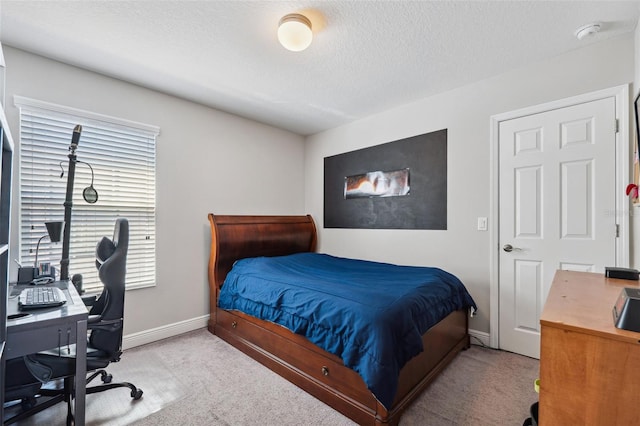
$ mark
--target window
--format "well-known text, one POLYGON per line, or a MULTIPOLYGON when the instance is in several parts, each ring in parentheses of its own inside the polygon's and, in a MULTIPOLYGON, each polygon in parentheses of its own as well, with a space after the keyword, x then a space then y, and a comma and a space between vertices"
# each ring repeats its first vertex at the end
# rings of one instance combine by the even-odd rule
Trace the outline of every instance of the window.
MULTIPOLYGON (((79 123, 82 128, 77 154, 71 223, 69 277, 82 273, 84 288, 89 291, 101 291, 101 286, 95 265, 95 247, 100 238, 113 235, 114 222, 118 216, 129 219, 130 234, 127 261, 127 288, 141 287, 155 285, 155 138, 160 133, 157 127, 101 115, 21 97, 15 96, 15 103, 20 111, 20 185, 20 260, 23 265, 34 264, 38 240, 47 234, 45 221, 64 221, 64 204, 66 192, 69 147, 74 127, 79 123), (92 184, 93 168, 93 187, 98 191, 98 201, 94 204, 87 204, 82 197, 83 190, 92 184)), ((40 241, 37 263, 48 262, 58 270, 62 253, 62 243, 51 243, 47 236, 40 241)))

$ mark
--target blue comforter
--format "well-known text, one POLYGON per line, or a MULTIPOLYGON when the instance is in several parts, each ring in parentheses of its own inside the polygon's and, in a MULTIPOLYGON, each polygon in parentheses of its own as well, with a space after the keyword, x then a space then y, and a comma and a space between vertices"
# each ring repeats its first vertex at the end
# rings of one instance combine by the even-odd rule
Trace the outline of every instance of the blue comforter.
POLYGON ((319 347, 340 357, 346 366, 358 372, 375 397, 386 407, 390 409, 396 392, 399 372, 406 362, 423 350, 422 334, 454 310, 476 306, 463 284, 453 275, 437 268, 404 266, 342 258, 316 253, 302 253, 287 256, 250 258, 237 261, 224 282, 219 297, 219 308, 237 310, 262 319, 276 323, 304 336, 319 347))

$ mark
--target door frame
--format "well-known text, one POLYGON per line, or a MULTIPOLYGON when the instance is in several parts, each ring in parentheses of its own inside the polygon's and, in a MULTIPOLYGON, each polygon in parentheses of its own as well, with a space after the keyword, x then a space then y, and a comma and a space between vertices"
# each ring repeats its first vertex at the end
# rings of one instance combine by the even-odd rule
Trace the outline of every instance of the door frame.
POLYGON ((499 158, 499 124, 504 121, 602 99, 611 97, 615 97, 616 117, 618 124, 618 131, 616 135, 616 151, 615 155, 616 173, 616 198, 614 214, 618 216, 619 234, 616 244, 616 265, 610 266, 628 267, 630 255, 630 201, 625 195, 626 185, 631 182, 630 169, 630 160, 633 150, 629 143, 630 139, 629 127, 630 109, 629 85, 627 84, 528 107, 490 116, 490 141, 491 145, 490 168, 490 248, 490 314, 489 345, 494 348, 499 348, 499 297, 500 293, 499 272, 499 176, 500 165, 499 158))

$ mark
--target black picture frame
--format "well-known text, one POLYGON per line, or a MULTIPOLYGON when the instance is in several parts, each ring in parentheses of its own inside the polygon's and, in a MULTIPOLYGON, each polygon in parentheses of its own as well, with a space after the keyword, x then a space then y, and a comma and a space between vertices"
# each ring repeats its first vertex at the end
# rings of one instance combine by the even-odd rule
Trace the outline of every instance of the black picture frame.
MULTIPOLYGON (((640 156, 640 123, 639 119, 640 99, 640 92, 639 92, 634 101, 635 124, 636 132, 636 151, 635 155, 640 156)), ((635 158, 634 161, 635 163, 635 158)))

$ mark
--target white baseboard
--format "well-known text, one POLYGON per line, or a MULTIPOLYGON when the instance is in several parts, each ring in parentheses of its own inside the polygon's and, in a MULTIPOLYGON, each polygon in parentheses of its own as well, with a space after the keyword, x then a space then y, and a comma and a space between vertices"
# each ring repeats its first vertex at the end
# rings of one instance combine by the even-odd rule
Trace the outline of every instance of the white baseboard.
POLYGON ((490 342, 490 334, 485 332, 477 331, 478 330, 469 329, 469 333, 471 337, 471 344, 478 344, 478 341, 473 342, 475 341, 473 340, 478 339, 484 346, 491 347, 490 342))
POLYGON ((122 346, 123 350, 150 343, 160 340, 176 336, 187 332, 206 327, 210 316, 208 314, 200 317, 195 318, 139 332, 130 334, 123 336, 123 341, 122 346))
MULTIPOLYGON (((207 327, 210 314, 199 317, 139 332, 130 334, 123 336, 123 350, 128 349, 179 335, 194 330, 207 327)), ((478 344, 478 340, 485 346, 490 347, 490 334, 476 330, 470 328, 469 333, 471 337, 471 344, 478 344)))

